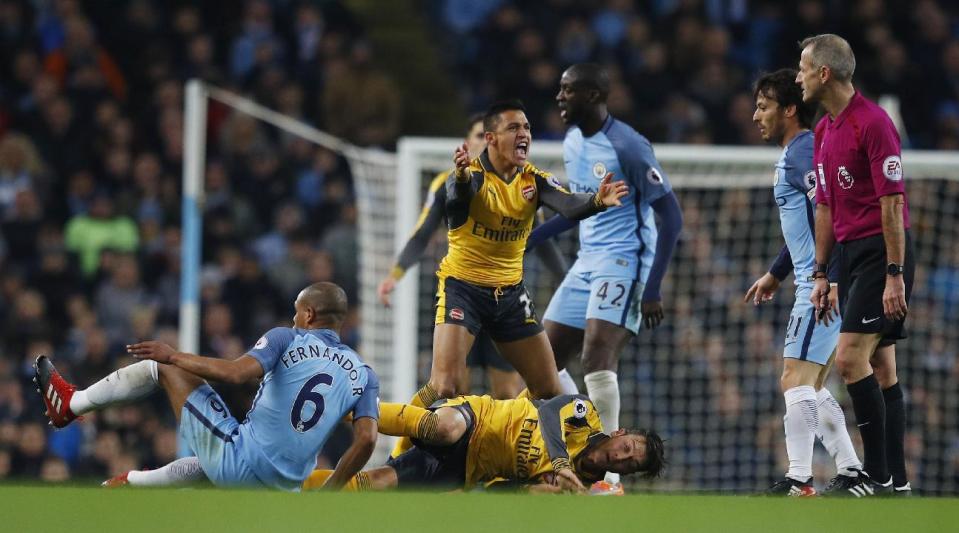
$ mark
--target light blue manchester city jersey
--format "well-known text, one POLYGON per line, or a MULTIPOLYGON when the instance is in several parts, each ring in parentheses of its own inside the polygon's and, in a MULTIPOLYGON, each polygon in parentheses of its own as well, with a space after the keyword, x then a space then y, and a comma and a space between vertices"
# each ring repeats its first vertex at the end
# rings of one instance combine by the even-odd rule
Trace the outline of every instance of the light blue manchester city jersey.
POLYGON ((265 375, 246 420, 238 428, 245 441, 254 443, 261 457, 252 459, 252 467, 262 481, 272 485, 300 484, 316 466, 316 458, 334 427, 347 414, 352 412, 354 420, 363 417, 379 418, 377 400, 379 385, 375 374, 350 347, 341 343, 337 334, 330 330, 313 330, 279 327, 267 332, 248 353, 263 365, 265 375))
POLYGON ((638 279, 645 282, 653 261, 658 233, 651 204, 671 191, 669 180, 657 161, 649 141, 629 126, 610 115, 599 132, 585 139, 578 126, 568 130, 564 142, 564 161, 570 189, 574 192, 596 192, 600 182, 609 172, 613 173, 613 181, 623 180, 629 185, 629 194, 621 199, 622 206, 612 208, 579 222, 580 249, 576 269, 602 274, 638 279))
POLYGON ((815 262, 814 215, 816 177, 813 167, 813 146, 814 136, 811 131, 804 131, 792 139, 784 149, 775 169, 774 195, 779 211, 783 235, 794 266, 795 284, 800 285, 813 285, 808 279, 812 274, 815 262))

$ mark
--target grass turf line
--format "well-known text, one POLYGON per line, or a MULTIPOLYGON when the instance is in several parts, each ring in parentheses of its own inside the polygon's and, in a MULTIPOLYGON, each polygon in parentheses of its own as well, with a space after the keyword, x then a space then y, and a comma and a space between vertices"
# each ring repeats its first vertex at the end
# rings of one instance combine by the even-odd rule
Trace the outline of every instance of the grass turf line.
POLYGON ((476 531, 500 533, 515 531, 585 532, 602 531, 774 531, 778 532, 877 531, 955 531, 959 522, 959 498, 866 499, 787 499, 737 496, 673 495, 630 495, 623 497, 539 496, 509 494, 351 493, 290 494, 265 491, 198 489, 111 489, 46 486, 1 486, 0 491, 0 532, 55 531, 61 533, 159 531, 214 533, 221 531, 307 531, 438 531, 463 532, 476 531))

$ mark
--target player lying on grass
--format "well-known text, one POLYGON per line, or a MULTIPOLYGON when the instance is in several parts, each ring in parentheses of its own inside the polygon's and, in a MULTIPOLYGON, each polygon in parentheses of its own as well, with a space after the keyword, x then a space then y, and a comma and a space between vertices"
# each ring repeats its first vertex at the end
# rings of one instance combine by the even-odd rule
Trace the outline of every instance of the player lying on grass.
MULTIPOLYGON (((369 490, 399 487, 438 487, 469 490, 482 483, 491 483, 498 488, 530 486, 531 490, 585 492, 585 486, 603 478, 606 472, 625 474, 639 473, 646 478, 658 477, 665 465, 663 440, 653 431, 619 429, 609 434, 603 433, 596 409, 585 395, 562 395, 547 401, 527 399, 495 400, 487 396, 463 396, 439 402, 429 409, 405 404, 381 403, 380 431, 385 434, 412 437, 414 446, 382 467, 358 473, 347 485, 347 490, 369 490)), ((304 484, 305 489, 321 487, 331 470, 316 470, 304 484)))
MULTIPOLYGON (((166 344, 150 340, 128 346, 128 352, 141 361, 118 370, 83 391, 63 379, 46 356, 39 356, 36 363, 36 380, 52 424, 60 429, 85 413, 140 399, 162 387, 166 392, 178 422, 180 437, 196 452, 196 457, 176 461, 152 473, 153 481, 174 481, 202 473, 216 485, 265 487, 297 491, 316 466, 316 457, 337 422, 352 412, 355 439, 324 486, 339 489, 365 465, 373 451, 377 436, 378 378, 351 348, 339 342, 338 332, 348 309, 344 291, 333 283, 316 283, 302 290, 295 301, 294 327, 276 327, 267 332, 248 353, 234 360, 218 359, 178 352, 166 344), (246 420, 241 425, 229 412, 220 397, 203 379, 232 383, 241 383, 263 378, 246 420)), ((130 472, 129 481, 135 485, 138 472, 130 472)))

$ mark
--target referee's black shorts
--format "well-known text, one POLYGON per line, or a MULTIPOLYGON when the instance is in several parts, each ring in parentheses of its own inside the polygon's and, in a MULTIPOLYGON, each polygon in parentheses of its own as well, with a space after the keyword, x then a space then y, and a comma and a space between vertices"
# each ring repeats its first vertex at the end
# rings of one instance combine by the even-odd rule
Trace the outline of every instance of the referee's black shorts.
MULTIPOLYGON (((887 267, 888 263, 885 242, 882 234, 837 244, 840 269, 838 282, 840 311, 842 315, 841 332, 868 333, 878 333, 882 335, 879 346, 887 346, 907 337, 904 324, 906 320, 888 320, 884 315, 882 298, 884 293, 887 267)), ((908 304, 910 298, 915 272, 915 263, 913 245, 909 230, 905 230, 905 260, 903 266, 903 275, 905 286, 905 297, 908 304)))

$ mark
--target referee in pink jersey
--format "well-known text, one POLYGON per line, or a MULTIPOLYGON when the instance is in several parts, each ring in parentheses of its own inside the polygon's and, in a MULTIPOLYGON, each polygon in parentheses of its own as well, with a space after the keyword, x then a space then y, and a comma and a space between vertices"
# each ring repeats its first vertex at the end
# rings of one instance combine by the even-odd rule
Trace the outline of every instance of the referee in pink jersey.
POLYGON ((864 470, 858 484, 848 487, 846 494, 859 497, 888 493, 907 496, 912 492, 906 476, 903 450, 905 422, 903 395, 896 373, 895 342, 906 337, 904 326, 915 267, 909 229, 909 212, 905 194, 900 138, 890 118, 879 106, 863 97, 851 83, 857 61, 848 42, 837 35, 825 34, 803 39, 797 82, 802 88, 804 102, 819 102, 827 113, 815 127, 814 160, 817 177, 815 225, 816 255, 815 286, 810 298, 822 318, 829 306, 830 285, 826 276, 827 262, 836 243, 840 265, 838 285, 842 324, 835 362, 850 395, 864 447, 864 470))

